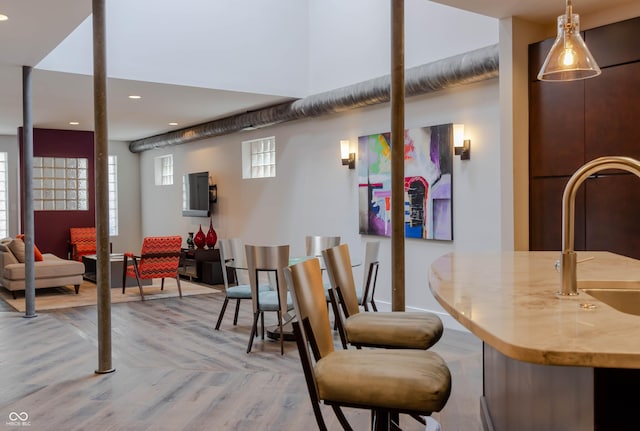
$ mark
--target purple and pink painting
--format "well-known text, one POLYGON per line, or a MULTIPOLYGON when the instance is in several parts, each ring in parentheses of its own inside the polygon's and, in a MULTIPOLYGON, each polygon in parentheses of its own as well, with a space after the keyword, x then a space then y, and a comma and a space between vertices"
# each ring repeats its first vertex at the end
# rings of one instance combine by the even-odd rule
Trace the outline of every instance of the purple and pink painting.
MULTIPOLYGON (((449 241, 453 240, 452 201, 452 165, 453 123, 405 130, 404 139, 404 219, 406 237, 449 241)), ((391 146, 390 133, 381 133, 358 137, 359 216, 360 234, 391 236, 391 146)))

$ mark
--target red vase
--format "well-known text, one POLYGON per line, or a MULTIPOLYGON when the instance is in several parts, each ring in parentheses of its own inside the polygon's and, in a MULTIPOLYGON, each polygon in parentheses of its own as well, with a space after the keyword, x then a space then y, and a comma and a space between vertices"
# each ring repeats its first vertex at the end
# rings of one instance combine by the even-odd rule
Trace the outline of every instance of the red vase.
POLYGON ((206 236, 206 244, 209 249, 213 249, 215 247, 217 240, 217 234, 213 227, 212 222, 212 217, 210 220, 210 226, 208 232, 206 236))
POLYGON ((194 243, 198 249, 200 249, 204 247, 206 242, 205 234, 202 230, 201 226, 200 224, 199 230, 194 237, 194 243))

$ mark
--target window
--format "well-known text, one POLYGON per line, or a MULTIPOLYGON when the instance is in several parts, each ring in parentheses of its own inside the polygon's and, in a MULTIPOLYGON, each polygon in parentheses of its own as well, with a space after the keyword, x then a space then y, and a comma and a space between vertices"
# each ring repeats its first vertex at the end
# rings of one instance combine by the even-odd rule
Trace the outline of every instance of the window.
POLYGON ((8 152, 0 152, 0 238, 4 238, 8 237, 8 195, 7 166, 8 152))
POLYGON ((118 198, 117 187, 117 156, 108 156, 108 209, 109 231, 109 236, 118 236, 118 198))
POLYGON ((65 158, 43 157, 33 157, 33 202, 35 211, 52 210, 62 211, 67 210, 88 210, 88 158, 65 158))
POLYGON ((164 155, 166 156, 155 157, 155 185, 173 185, 173 160, 172 155, 164 155))
POLYGON ((275 147, 276 149, 275 137, 271 137, 246 141, 242 141, 243 178, 255 178, 276 177, 276 156, 275 147))

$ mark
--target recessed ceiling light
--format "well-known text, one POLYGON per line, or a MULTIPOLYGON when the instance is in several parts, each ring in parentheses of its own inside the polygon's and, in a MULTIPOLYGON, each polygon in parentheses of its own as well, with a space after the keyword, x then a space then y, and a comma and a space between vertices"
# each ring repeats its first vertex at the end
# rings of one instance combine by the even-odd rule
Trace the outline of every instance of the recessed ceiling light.
POLYGON ((9 19, 7 15, 1 14, 0 15, 0 21, 7 21, 9 19))
POLYGON ((80 123, 76 121, 71 121, 70 120, 69 125, 79 125, 80 123))
POLYGON ((129 95, 129 97, 128 95, 129 99, 141 99, 141 96, 137 95, 129 95))
POLYGON ((168 125, 172 126, 176 126, 179 124, 176 122, 169 122, 168 125))

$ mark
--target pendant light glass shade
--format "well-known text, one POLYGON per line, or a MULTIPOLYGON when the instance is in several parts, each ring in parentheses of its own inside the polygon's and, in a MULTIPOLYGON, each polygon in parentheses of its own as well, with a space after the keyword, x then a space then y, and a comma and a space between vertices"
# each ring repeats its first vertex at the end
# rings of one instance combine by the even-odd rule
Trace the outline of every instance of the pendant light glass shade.
POLYGON ((592 56, 580 34, 579 23, 579 15, 572 13, 571 2, 567 1, 567 11, 565 15, 558 16, 557 20, 558 30, 557 37, 538 74, 538 79, 545 81, 569 81, 590 78, 601 74, 601 70, 592 56))

